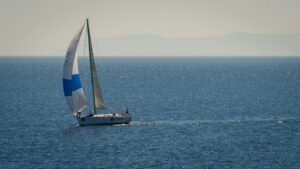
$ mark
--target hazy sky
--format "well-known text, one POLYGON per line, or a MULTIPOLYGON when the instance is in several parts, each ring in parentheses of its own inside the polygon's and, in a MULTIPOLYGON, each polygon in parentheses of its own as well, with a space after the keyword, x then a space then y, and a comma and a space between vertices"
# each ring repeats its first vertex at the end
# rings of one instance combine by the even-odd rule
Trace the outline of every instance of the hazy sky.
POLYGON ((149 33, 171 38, 180 37, 203 37, 228 34, 240 32, 253 33, 276 34, 287 34, 300 33, 300 0, 0 0, 0 55, 50 55, 62 49, 65 49, 73 36, 83 23, 85 18, 89 18, 92 25, 93 32, 100 38, 145 33, 149 33))

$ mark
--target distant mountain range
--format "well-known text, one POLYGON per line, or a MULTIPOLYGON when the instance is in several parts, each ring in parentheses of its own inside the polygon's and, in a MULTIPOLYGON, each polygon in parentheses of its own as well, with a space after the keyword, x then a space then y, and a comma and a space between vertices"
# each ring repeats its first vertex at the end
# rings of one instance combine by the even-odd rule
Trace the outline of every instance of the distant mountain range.
POLYGON ((196 37, 174 38, 167 38, 150 34, 141 34, 98 39, 96 40, 97 44, 96 52, 103 56, 300 56, 300 34, 292 34, 288 35, 278 34, 268 34, 270 35, 263 34, 241 33, 236 33, 228 35, 207 37, 196 37))

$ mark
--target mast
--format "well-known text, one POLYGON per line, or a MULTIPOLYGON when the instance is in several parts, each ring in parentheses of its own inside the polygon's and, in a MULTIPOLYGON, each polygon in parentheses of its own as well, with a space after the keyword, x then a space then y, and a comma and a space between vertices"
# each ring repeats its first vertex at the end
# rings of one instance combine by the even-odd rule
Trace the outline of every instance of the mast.
POLYGON ((93 52, 91 39, 90 34, 89 24, 89 20, 87 18, 87 27, 88 39, 89 51, 90 67, 91 77, 92 87, 93 103, 93 109, 95 114, 97 113, 96 110, 95 95, 94 81, 92 80, 94 79, 93 76, 93 72, 91 64, 92 62, 92 57, 94 57, 93 52))

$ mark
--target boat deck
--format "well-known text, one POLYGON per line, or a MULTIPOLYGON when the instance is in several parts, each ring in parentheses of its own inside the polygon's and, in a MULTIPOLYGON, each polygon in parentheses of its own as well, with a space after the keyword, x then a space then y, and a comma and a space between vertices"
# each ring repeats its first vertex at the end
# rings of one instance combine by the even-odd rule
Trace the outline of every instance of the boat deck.
MULTIPOLYGON (((118 113, 104 114, 94 114, 93 117, 126 117, 131 116, 131 115, 130 111, 129 113, 118 113)), ((85 116, 81 116, 84 117, 89 117, 92 115, 87 115, 85 116)))

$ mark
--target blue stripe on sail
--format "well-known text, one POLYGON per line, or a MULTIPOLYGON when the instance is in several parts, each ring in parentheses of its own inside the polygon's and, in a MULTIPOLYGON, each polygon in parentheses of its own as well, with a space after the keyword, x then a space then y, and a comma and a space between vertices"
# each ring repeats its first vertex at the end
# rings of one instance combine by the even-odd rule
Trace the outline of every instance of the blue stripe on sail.
POLYGON ((64 79, 63 80, 64 95, 67 96, 72 96, 72 91, 74 91, 81 88, 81 83, 79 74, 74 74, 76 75, 72 75, 72 80, 64 79))

